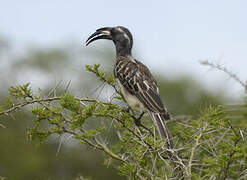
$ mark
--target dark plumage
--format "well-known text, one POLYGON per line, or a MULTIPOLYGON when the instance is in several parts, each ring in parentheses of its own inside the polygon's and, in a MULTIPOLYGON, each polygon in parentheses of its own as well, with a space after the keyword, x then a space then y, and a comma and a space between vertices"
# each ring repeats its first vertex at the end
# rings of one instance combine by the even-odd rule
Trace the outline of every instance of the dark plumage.
POLYGON ((166 126, 166 120, 170 119, 170 116, 163 104, 159 94, 159 89, 156 81, 153 77, 148 68, 142 63, 138 61, 131 56, 131 51, 133 44, 133 39, 131 34, 127 28, 120 26, 115 27, 107 27, 96 30, 96 32, 89 37, 85 45, 87 45, 96 40, 101 39, 108 39, 113 41, 115 45, 117 57, 116 58, 116 62, 114 70, 114 74, 116 78, 119 83, 121 90, 126 101, 131 107, 139 107, 142 111, 147 110, 150 116, 153 120, 158 128, 159 133, 161 137, 165 137, 169 148, 173 150, 174 145, 171 139, 166 126))

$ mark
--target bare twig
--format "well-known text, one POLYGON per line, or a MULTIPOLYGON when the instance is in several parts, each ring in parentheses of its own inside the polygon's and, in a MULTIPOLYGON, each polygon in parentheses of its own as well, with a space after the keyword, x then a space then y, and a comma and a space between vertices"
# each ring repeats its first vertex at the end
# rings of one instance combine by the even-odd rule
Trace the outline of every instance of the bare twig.
MULTIPOLYGON (((61 97, 50 97, 48 98, 44 98, 28 100, 25 101, 17 104, 15 104, 10 108, 0 112, 0 116, 5 114, 6 115, 18 109, 25 107, 25 106, 37 103, 46 102, 56 101, 61 99, 61 97)), ((76 98, 78 101, 83 102, 100 102, 96 100, 91 98, 92 99, 88 98, 76 98)), ((103 104, 108 104, 108 105, 112 103, 103 102, 103 104)))
POLYGON ((193 159, 195 152, 196 148, 201 144, 199 142, 203 134, 203 132, 207 127, 207 122, 204 127, 200 130, 199 134, 196 138, 195 141, 195 145, 192 147, 191 152, 191 153, 188 165, 188 170, 189 176, 191 179, 192 174, 191 169, 192 171, 192 165, 193 159))
POLYGON ((215 64, 206 60, 207 61, 201 61, 199 62, 203 65, 211 66, 209 67, 214 68, 224 72, 225 73, 231 78, 235 80, 237 82, 242 86, 243 86, 246 92, 247 92, 247 81, 246 83, 241 80, 240 79, 237 75, 226 68, 219 64, 215 64))

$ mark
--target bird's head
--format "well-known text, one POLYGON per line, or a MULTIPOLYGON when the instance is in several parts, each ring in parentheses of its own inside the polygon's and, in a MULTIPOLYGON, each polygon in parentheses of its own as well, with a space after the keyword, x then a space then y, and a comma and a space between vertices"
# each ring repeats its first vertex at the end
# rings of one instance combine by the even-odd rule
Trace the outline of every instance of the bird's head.
POLYGON ((118 26, 114 27, 106 27, 98 29, 97 29, 95 33, 94 33, 87 39, 86 44, 87 45, 88 45, 92 42, 99 39, 105 39, 112 40, 114 43, 116 47, 117 54, 122 55, 131 55, 131 51, 133 44, 133 39, 131 34, 129 30, 126 28, 122 26, 118 26))

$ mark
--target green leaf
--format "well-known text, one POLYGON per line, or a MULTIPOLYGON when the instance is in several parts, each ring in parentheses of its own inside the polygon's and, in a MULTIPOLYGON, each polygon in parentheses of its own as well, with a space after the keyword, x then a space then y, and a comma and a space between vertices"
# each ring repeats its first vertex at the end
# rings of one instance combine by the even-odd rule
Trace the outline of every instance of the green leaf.
POLYGON ((65 95, 61 97, 60 103, 62 107, 67 109, 73 111, 79 112, 80 108, 80 102, 71 94, 66 93, 65 95))
POLYGON ((10 95, 16 98, 23 98, 32 97, 32 92, 30 87, 30 83, 27 83, 21 86, 15 86, 17 87, 11 86, 9 89, 10 95))

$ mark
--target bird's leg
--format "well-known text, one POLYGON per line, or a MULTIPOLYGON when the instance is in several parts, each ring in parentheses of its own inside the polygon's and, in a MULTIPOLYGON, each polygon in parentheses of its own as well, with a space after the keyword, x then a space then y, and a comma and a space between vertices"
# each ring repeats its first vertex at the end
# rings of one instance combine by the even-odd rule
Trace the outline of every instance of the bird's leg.
POLYGON ((135 118, 135 124, 139 127, 141 127, 147 131, 154 137, 154 135, 151 129, 148 128, 142 124, 141 123, 141 119, 145 113, 143 110, 142 112, 138 118, 135 118))
POLYGON ((141 113, 139 117, 135 117, 134 112, 134 110, 129 106, 126 107, 128 108, 124 108, 124 111, 130 113, 133 118, 135 121, 135 125, 139 127, 141 126, 141 119, 144 114, 144 111, 141 113))
POLYGON ((139 126, 137 127, 141 126, 141 119, 145 113, 144 111, 143 111, 138 118, 135 118, 135 122, 136 126, 139 126))
POLYGON ((133 115, 134 111, 129 105, 128 107, 123 109, 124 111, 130 113, 132 117, 134 120, 135 125, 139 128, 140 127, 141 127, 146 130, 151 134, 153 135, 151 136, 154 136, 153 132, 148 128, 146 127, 142 124, 141 123, 141 119, 145 113, 143 110, 142 113, 138 116, 140 117, 136 117, 133 115))
POLYGON ((124 111, 130 113, 131 113, 131 107, 130 106, 126 106, 128 107, 124 108, 124 111))

